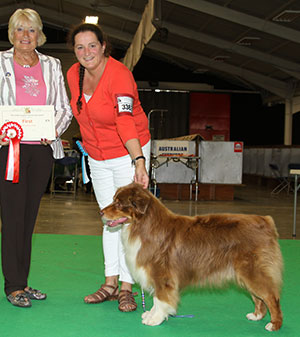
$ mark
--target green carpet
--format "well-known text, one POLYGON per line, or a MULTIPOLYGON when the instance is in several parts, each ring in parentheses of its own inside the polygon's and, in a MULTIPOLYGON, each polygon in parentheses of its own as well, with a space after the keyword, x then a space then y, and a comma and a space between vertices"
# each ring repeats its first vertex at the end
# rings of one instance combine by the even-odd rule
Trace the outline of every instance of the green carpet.
MULTIPOLYGON (((269 320, 269 313, 261 322, 250 322, 245 318, 246 314, 253 311, 253 305, 249 295, 233 286, 220 290, 186 290, 182 295, 178 313, 184 315, 193 314, 194 318, 171 318, 160 326, 150 327, 142 325, 140 317, 142 313, 141 297, 137 296, 138 308, 137 312, 127 313, 118 312, 117 302, 106 302, 102 304, 92 305, 85 304, 82 300, 84 296, 96 290, 104 280, 103 271, 103 261, 101 245, 101 237, 91 236, 59 235, 34 234, 33 245, 32 264, 30 278, 30 286, 39 288, 47 292, 48 296, 47 301, 34 301, 31 308, 21 308, 15 307, 8 303, 4 295, 0 299, 0 337, 7 337, 17 336, 24 337, 51 337, 55 336, 66 337, 149 337, 153 336, 172 337, 187 337, 191 336, 204 337, 257 337, 270 335, 288 337, 297 337, 300 333, 300 321, 299 317, 300 299, 300 241, 280 240, 285 263, 284 284, 281 303, 284 316, 283 328, 278 332, 271 333, 264 330, 264 326, 269 320)), ((146 306, 149 310, 153 300, 146 295, 146 306)), ((139 288, 134 288, 140 292, 139 288)))

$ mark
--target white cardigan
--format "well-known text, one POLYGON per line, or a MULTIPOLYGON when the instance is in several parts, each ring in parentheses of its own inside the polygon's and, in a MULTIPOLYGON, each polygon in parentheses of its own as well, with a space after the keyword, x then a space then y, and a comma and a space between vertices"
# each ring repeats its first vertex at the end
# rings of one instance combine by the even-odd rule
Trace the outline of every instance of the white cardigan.
MULTIPOLYGON (((57 159, 64 157, 63 147, 60 138, 61 134, 67 129, 71 122, 73 116, 68 97, 66 92, 64 78, 62 73, 60 60, 53 57, 42 54, 36 51, 39 58, 46 87, 46 105, 54 105, 55 115, 56 130, 58 134, 58 138, 51 144, 53 151, 53 157, 57 159)), ((16 105, 16 89, 13 62, 14 47, 6 51, 0 52, 0 105, 16 105)))

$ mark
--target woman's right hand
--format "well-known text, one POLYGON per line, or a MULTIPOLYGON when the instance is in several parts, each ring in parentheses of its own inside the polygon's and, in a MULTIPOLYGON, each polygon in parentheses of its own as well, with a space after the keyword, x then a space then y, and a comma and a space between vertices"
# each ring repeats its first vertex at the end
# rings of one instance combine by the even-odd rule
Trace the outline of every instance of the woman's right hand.
POLYGON ((9 143, 9 141, 3 141, 4 137, 5 139, 6 134, 1 134, 0 137, 0 145, 3 146, 10 144, 9 143))

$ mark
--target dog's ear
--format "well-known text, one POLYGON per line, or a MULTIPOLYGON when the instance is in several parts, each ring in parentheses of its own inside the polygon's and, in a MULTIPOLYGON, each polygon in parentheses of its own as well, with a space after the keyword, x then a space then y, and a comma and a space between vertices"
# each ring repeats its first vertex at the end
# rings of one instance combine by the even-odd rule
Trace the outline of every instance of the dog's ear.
POLYGON ((146 194, 142 196, 136 196, 131 198, 130 200, 131 204, 135 209, 138 213, 143 214, 145 214, 147 210, 151 200, 151 198, 147 195, 146 194))

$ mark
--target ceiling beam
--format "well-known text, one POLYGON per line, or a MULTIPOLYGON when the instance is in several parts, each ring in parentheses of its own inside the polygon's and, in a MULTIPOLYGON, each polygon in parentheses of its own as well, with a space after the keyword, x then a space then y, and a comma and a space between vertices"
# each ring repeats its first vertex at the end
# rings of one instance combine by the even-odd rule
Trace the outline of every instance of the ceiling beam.
MULTIPOLYGON (((266 76, 255 73, 251 71, 224 63, 215 62, 206 57, 170 46, 159 42, 151 41, 146 47, 162 54, 183 59, 194 63, 238 77, 248 82, 252 83, 269 91, 281 97, 288 97, 290 91, 287 84, 281 81, 276 80, 266 76)), ((59 22, 61 22, 63 28, 67 24, 74 24, 79 19, 72 16, 61 13, 39 6, 33 6, 42 16, 53 17, 59 22)), ((111 37, 122 42, 131 43, 133 37, 132 35, 110 27, 103 27, 106 33, 111 37)), ((4 7, 5 11, 8 15, 12 13, 16 7, 20 8, 20 4, 17 6, 13 5, 4 7)), ((46 44, 47 48, 51 48, 52 44, 46 44)), ((188 34, 192 32, 184 32, 188 34)))
POLYGON ((300 79, 300 64, 293 62, 265 53, 249 48, 241 46, 235 43, 229 42, 225 40, 213 37, 213 36, 192 30, 186 28, 181 26, 180 27, 164 21, 164 27, 174 34, 203 43, 217 47, 226 51, 230 53, 235 53, 258 60, 262 62, 267 63, 281 70, 298 79, 300 79))
POLYGON ((178 49, 155 41, 151 41, 147 46, 147 48, 178 57, 207 67, 213 69, 234 75, 239 77, 258 86, 267 90, 281 97, 285 98, 290 96, 290 91, 288 85, 284 82, 277 80, 271 78, 248 70, 221 62, 213 61, 209 58, 183 50, 178 49))
POLYGON ((204 13, 226 20, 254 29, 291 41, 298 43, 300 43, 300 32, 296 30, 288 28, 282 25, 276 24, 272 22, 255 17, 244 13, 211 3, 207 1, 201 0, 164 0, 171 3, 182 6, 204 13))
POLYGON ((18 3, 19 4, 13 3, 12 5, 6 6, 1 7, 1 16, 5 16, 10 17, 16 9, 21 8, 32 8, 38 12, 42 19, 43 23, 47 23, 51 24, 55 26, 55 22, 57 22, 59 27, 64 29, 81 21, 81 18, 72 16, 58 11, 52 10, 48 8, 28 2, 18 3))
MULTIPOLYGON (((280 97, 285 98, 290 96, 290 89, 287 83, 277 80, 271 78, 245 69, 224 63, 214 61, 209 58, 193 53, 173 47, 167 45, 163 43, 158 42, 151 40, 145 48, 148 49, 153 50, 160 53, 179 58, 192 62, 201 66, 205 66, 209 68, 217 70, 232 75, 237 76, 243 79, 248 82, 252 83, 273 93, 280 97)), ((133 37, 129 34, 112 28, 106 27, 105 30, 107 34, 113 38, 121 40, 130 43, 133 37)))
MULTIPOLYGON (((168 22, 164 21, 163 26, 169 30, 173 34, 194 40, 223 49, 229 52, 234 52, 244 56, 253 58, 272 65, 277 68, 298 79, 300 79, 300 67, 299 63, 292 62, 269 54, 254 50, 251 48, 240 46, 235 43, 229 42, 225 40, 213 37, 213 36, 172 24, 168 22)), ((107 14, 117 16, 121 18, 125 18, 130 21, 138 23, 141 18, 141 16, 132 11, 122 9, 112 6, 95 8, 99 11, 107 14)), ((82 0, 73 0, 73 2, 86 7, 92 7, 88 4, 82 3, 82 0)), ((177 2, 185 6, 190 1, 181 1, 183 0, 177 2)), ((198 4, 198 0, 194 2, 198 4)), ((217 6, 223 9, 224 7, 217 6)))
POLYGON ((89 2, 89 1, 85 2, 81 0, 72 0, 72 4, 73 3, 79 6, 91 9, 94 11, 96 10, 98 13, 95 13, 96 16, 99 13, 100 13, 99 17, 100 21, 99 22, 101 26, 101 13, 109 14, 110 15, 119 17, 134 22, 140 22, 143 12, 143 10, 140 14, 135 12, 131 10, 128 10, 118 7, 112 5, 108 6, 97 6, 96 1, 95 4, 89 2))

